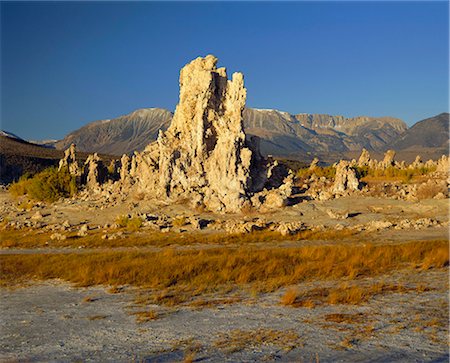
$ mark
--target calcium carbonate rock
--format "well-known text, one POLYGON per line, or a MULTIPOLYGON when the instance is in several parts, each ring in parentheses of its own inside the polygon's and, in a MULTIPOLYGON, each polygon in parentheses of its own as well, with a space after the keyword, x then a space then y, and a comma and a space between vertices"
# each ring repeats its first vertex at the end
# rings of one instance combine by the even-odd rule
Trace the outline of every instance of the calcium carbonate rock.
POLYGON ((136 179, 138 187, 150 195, 174 200, 179 199, 187 199, 197 206, 205 206, 209 209, 224 212, 236 212, 249 203, 250 196, 267 182, 267 169, 259 152, 258 144, 255 139, 247 139, 243 127, 242 113, 245 105, 246 93, 242 73, 234 73, 232 80, 228 80, 225 68, 216 68, 217 58, 210 55, 204 58, 197 58, 182 69, 180 75, 180 98, 171 125, 165 132, 160 131, 157 142, 151 144, 141 153, 136 153, 136 171, 131 170, 130 174, 136 179))
POLYGON ((397 153, 393 150, 387 150, 384 155, 384 156, 383 160, 379 163, 378 168, 381 169, 385 169, 391 166, 393 166, 395 165, 394 158, 396 154, 397 153))
POLYGON ((88 189, 94 189, 98 187, 105 179, 106 175, 106 171, 104 167, 103 163, 97 153, 95 153, 88 156, 85 163, 83 176, 85 180, 85 183, 88 189))
MULTIPOLYGON (((265 160, 259 152, 259 142, 257 137, 246 137, 243 126, 243 111, 245 106, 246 94, 242 73, 234 73, 230 81, 224 68, 217 68, 217 58, 209 54, 204 58, 197 58, 185 66, 180 73, 180 98, 171 123, 166 131, 160 131, 156 142, 149 144, 142 153, 136 152, 131 159, 126 155, 122 156, 119 167, 113 162, 114 175, 109 175, 109 182, 104 184, 108 176, 107 170, 97 154, 90 155, 86 161, 81 179, 81 183, 86 185, 85 195, 88 199, 94 190, 97 198, 104 196, 106 201, 112 200, 113 195, 120 194, 122 198, 128 194, 168 202, 189 202, 192 206, 220 212, 237 212, 247 208, 253 208, 252 201, 256 201, 257 206, 264 204, 266 208, 278 208, 285 205, 292 192, 293 176, 286 178, 288 171, 285 166, 271 160, 265 160)), ((62 164, 69 164, 74 158, 74 146, 70 147, 62 164)))
POLYGON ((370 154, 364 147, 359 158, 357 162, 357 166, 361 167, 365 166, 369 166, 371 161, 370 154))
POLYGON ((409 169, 414 169, 423 167, 424 165, 420 156, 421 155, 417 155, 414 162, 409 165, 409 169))
POLYGON ((77 176, 81 175, 80 174, 80 169, 77 161, 76 160, 76 148, 75 144, 72 143, 69 148, 66 149, 64 153, 64 157, 59 161, 59 165, 58 170, 60 170, 63 168, 67 168, 70 174, 77 176))
POLYGON ((120 176, 120 180, 123 184, 124 183, 129 180, 130 180, 130 159, 128 155, 124 154, 121 159, 120 176))
POLYGON ((448 176, 449 175, 450 167, 450 160, 449 156, 445 155, 441 155, 443 156, 437 161, 437 165, 436 172, 444 174, 448 176))
POLYGON ((319 161, 319 160, 316 156, 312 161, 309 167, 309 171, 310 169, 311 171, 317 168, 319 161))
POLYGON ((360 189, 360 183, 356 175, 355 170, 351 167, 349 161, 341 160, 336 167, 336 174, 334 183, 332 188, 332 192, 336 194, 343 195, 360 189))

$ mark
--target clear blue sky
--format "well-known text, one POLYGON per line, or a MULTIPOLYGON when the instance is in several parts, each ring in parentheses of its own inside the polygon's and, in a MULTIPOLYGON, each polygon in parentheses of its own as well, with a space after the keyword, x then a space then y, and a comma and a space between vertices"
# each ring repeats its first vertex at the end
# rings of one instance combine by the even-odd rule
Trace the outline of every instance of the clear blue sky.
POLYGON ((248 94, 247 103, 249 107, 274 108, 294 113, 324 113, 348 116, 366 115, 377 116, 388 115, 401 118, 410 125, 419 120, 448 110, 449 53, 448 44, 448 2, 427 2, 203 2, 119 2, 87 3, 79 2, 31 3, 19 2, 1 2, 1 128, 28 139, 61 138, 67 133, 93 120, 117 117, 142 107, 160 107, 173 110, 178 100, 178 78, 180 68, 194 58, 212 53, 218 57, 220 65, 227 67, 229 73, 239 71, 244 73, 248 94))

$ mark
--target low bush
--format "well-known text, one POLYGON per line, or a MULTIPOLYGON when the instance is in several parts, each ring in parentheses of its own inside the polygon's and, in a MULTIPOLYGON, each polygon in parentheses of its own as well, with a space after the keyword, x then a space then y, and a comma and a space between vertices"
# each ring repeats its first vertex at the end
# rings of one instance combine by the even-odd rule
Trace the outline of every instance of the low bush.
POLYGON ((38 173, 33 176, 27 175, 22 176, 19 180, 10 186, 9 190, 12 195, 16 197, 26 195, 30 198, 35 200, 51 202, 55 201, 62 197, 72 197, 77 191, 76 177, 69 173, 67 169, 58 170, 54 167, 43 170, 42 172, 38 173))
POLYGON ((116 218, 116 224, 120 227, 125 228, 130 231, 137 231, 142 225, 142 220, 139 216, 130 217, 126 215, 121 215, 116 218))
POLYGON ((328 179, 334 179, 334 178, 336 174, 336 168, 332 166, 322 167, 317 166, 317 167, 312 170, 308 168, 299 169, 297 172, 296 176, 301 179, 307 179, 313 175, 314 175, 320 178, 320 177, 324 177, 328 179))
POLYGON ((419 177, 430 173, 435 171, 437 169, 434 167, 423 167, 410 169, 410 168, 405 169, 401 169, 393 166, 388 167, 385 169, 377 169, 366 167, 356 167, 355 169, 359 178, 370 177, 370 178, 375 178, 398 179, 405 183, 409 182, 415 177, 419 177))

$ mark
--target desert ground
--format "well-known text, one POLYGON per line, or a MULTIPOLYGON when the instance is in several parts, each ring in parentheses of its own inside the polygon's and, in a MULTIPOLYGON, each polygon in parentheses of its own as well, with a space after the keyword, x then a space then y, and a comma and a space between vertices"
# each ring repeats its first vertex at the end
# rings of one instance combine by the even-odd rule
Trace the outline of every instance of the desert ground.
MULTIPOLYGON (((3 190, 0 196, 3 222, 2 238, 1 341, 3 361, 181 361, 371 361, 375 362, 396 361, 448 361, 448 200, 429 199, 411 202, 384 198, 352 196, 324 201, 305 201, 275 212, 238 214, 193 213, 186 205, 156 205, 154 201, 131 200, 106 208, 90 200, 68 199, 50 204, 20 202, 3 190), (374 253, 391 261, 380 269, 364 265, 364 261, 347 262, 353 266, 341 275, 338 271, 346 261, 336 261, 336 273, 319 271, 291 280, 282 273, 274 275, 243 270, 229 282, 222 281, 212 274, 196 280, 192 266, 174 273, 186 274, 185 278, 170 282, 164 280, 143 282, 137 275, 162 256, 188 255, 200 263, 208 264, 207 251, 219 256, 227 252, 249 257, 259 251, 269 251, 271 255, 261 257, 266 270, 279 267, 277 250, 299 252, 310 247, 308 254, 319 264, 330 265, 321 249, 343 248, 341 253, 352 255, 348 249, 363 249, 406 246, 410 249, 420 246, 420 256, 412 256, 397 262, 387 251, 374 253), (261 220, 274 224, 302 221, 305 229, 293 235, 254 230, 246 233, 232 233, 214 226, 251 224, 261 220), (143 266, 136 265, 130 274, 110 270, 106 259, 126 257, 150 255, 143 266), (125 214, 147 216, 141 227, 119 226, 116 222, 125 214), (210 221, 204 229, 191 221, 210 221), (85 259, 90 259, 94 266, 85 264, 85 259), (345 216, 332 218, 338 211, 345 216)), ((235 269, 245 268, 236 259, 235 269)))

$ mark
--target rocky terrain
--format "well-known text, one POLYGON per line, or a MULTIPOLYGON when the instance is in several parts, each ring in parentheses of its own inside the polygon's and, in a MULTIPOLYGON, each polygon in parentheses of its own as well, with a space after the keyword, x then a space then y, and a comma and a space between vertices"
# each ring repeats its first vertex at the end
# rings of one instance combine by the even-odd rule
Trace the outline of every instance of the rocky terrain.
MULTIPOLYGON (((411 162, 397 161, 395 151, 389 150, 376 159, 366 148, 355 158, 323 166, 318 156, 306 167, 295 170, 260 152, 260 139, 247 133, 245 122, 262 131, 266 119, 252 112, 277 113, 245 109, 246 92, 243 75, 235 72, 229 80, 226 69, 218 66, 214 55, 192 60, 180 71, 180 99, 169 125, 141 151, 112 160, 96 153, 82 157, 74 143, 61 153, 58 169, 45 180, 42 174, 0 190, 0 307, 3 315, 0 360, 63 361, 257 361, 448 361, 448 319, 449 155, 427 161, 418 156, 411 162), (57 193, 63 179, 77 185, 70 195, 57 193)), ((313 143, 324 137, 335 137, 336 129, 345 128, 346 140, 364 134, 366 146, 390 136, 383 131, 374 139, 364 131, 370 119, 346 120, 338 118, 283 115, 287 132, 306 133, 313 143)), ((394 134, 404 127, 398 120, 385 119, 394 134)))

